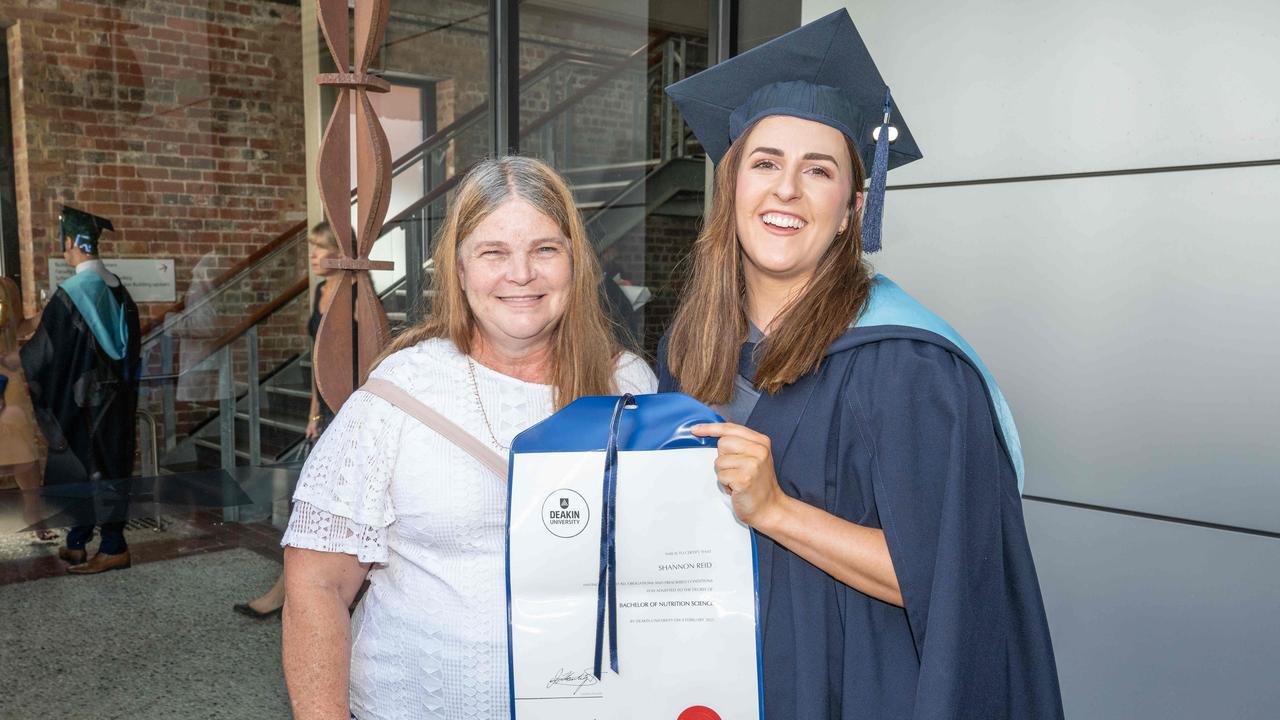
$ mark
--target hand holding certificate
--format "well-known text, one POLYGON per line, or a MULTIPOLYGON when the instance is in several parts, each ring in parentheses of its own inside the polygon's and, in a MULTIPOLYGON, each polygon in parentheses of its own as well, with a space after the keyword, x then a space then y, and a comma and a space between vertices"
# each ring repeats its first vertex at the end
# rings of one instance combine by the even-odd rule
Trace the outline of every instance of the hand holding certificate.
POLYGON ((512 447, 508 557, 508 577, 513 716, 522 720, 555 719, 734 720, 761 717, 753 541, 749 530, 736 520, 715 479, 716 440, 693 437, 686 429, 695 424, 720 420, 711 410, 682 394, 583 398, 518 437, 512 447))

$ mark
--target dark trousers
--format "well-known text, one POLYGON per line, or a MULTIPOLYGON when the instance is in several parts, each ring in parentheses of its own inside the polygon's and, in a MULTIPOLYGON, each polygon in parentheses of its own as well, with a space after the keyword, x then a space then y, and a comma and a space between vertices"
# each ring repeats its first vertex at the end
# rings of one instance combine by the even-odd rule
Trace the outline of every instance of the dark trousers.
MULTIPOLYGON (((103 523, 100 527, 101 542, 98 551, 103 554, 114 555, 122 553, 128 550, 124 535, 125 522, 103 523)), ((68 533, 66 540, 68 548, 74 550, 83 550, 92 537, 95 525, 72 527, 68 533)))
POLYGON ((98 552, 109 555, 121 554, 128 550, 124 535, 129 509, 126 481, 104 481, 97 477, 85 487, 91 490, 91 496, 70 508, 74 524, 67 535, 67 548, 81 551, 92 538, 95 526, 99 529, 100 541, 98 552))

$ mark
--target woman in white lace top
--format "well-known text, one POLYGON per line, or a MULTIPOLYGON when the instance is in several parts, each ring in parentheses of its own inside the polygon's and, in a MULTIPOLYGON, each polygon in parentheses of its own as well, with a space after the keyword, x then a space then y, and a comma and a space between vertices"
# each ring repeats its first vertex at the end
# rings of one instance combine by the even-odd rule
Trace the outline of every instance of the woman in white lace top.
MULTIPOLYGON (((506 482, 466 453, 378 396, 357 391, 343 406, 307 461, 295 495, 295 509, 285 536, 287 600, 284 611, 284 665, 295 716, 301 720, 354 716, 361 720, 509 718, 504 556, 506 482), (367 574, 371 584, 348 626, 347 608, 367 574)), ((600 273, 567 186, 548 166, 530 158, 510 157, 482 162, 462 181, 435 249, 434 300, 429 318, 397 338, 371 375, 396 384, 505 456, 515 435, 581 395, 654 392, 657 380, 643 360, 618 348, 599 300, 600 273)))

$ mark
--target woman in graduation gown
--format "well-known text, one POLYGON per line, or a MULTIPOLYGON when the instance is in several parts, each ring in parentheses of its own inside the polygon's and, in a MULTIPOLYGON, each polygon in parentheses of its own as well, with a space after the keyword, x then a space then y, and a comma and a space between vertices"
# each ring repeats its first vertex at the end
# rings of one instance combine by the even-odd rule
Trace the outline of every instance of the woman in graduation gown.
POLYGON ((717 407, 729 422, 695 427, 694 433, 718 438, 717 475, 739 518, 755 530, 758 545, 765 718, 793 720, 948 718, 1061 718, 1062 709, 1049 633, 1021 510, 1021 455, 1008 405, 978 357, 957 333, 883 276, 872 276, 862 253, 877 248, 885 172, 920 155, 846 12, 842 10, 667 89, 713 159, 718 160, 712 213, 695 246, 692 276, 659 356, 660 390, 681 390, 717 407), (862 193, 867 165, 872 167, 871 190, 862 193))

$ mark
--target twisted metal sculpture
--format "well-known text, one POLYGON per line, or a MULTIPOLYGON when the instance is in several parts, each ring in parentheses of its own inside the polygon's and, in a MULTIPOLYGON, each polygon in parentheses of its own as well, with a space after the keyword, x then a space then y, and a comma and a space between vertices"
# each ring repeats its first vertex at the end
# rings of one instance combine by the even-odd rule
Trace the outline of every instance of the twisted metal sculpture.
POLYGON ((319 148, 318 182, 327 219, 337 239, 340 255, 321 264, 342 271, 329 307, 321 320, 312 357, 317 387, 328 406, 337 409, 366 378, 372 361, 387 341, 390 332, 386 314, 371 283, 368 270, 393 269, 393 262, 369 260, 369 253, 379 235, 390 203, 392 160, 388 141, 369 99, 368 92, 390 92, 388 82, 367 72, 382 42, 388 20, 390 0, 357 0, 349 11, 348 0, 317 0, 318 20, 336 67, 353 71, 318 75, 317 84, 337 87, 340 93, 319 148), (356 118, 357 227, 353 236, 350 208, 350 117, 354 106, 356 118), (355 61, 348 61, 350 16, 355 18, 355 61))

